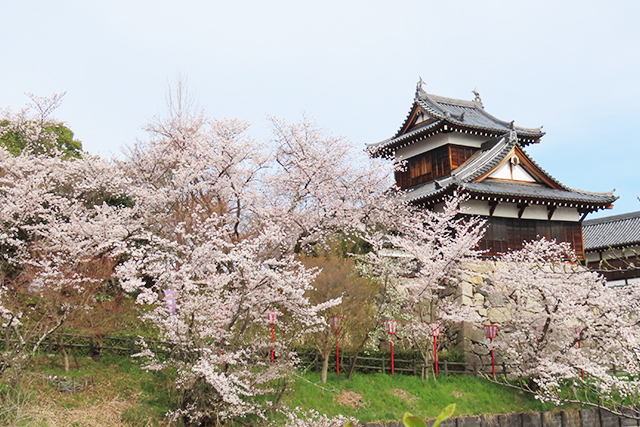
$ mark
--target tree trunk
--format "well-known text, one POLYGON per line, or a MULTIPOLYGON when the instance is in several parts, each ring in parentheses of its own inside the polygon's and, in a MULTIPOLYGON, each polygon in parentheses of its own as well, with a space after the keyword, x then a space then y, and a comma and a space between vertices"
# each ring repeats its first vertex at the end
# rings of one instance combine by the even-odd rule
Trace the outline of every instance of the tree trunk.
POLYGON ((63 355, 65 373, 68 373, 69 371, 69 360, 67 351, 65 349, 63 344, 61 344, 61 351, 63 355))
POLYGON ((325 383, 327 382, 328 369, 329 355, 330 353, 326 352, 328 353, 322 354, 323 360, 321 375, 322 382, 325 383))
POLYGON ((351 379, 352 374, 355 368, 359 353, 361 352, 369 338, 367 333, 365 336, 364 340, 360 343, 359 347, 356 349, 354 357, 350 357, 350 360, 348 369, 346 377, 347 379, 351 379))

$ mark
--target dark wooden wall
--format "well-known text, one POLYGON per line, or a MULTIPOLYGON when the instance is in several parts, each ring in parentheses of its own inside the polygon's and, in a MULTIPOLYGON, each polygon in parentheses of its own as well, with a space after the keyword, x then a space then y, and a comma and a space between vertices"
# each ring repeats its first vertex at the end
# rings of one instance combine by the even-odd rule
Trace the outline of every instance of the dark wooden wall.
POLYGON ((396 183, 400 188, 405 189, 418 185, 449 174, 461 165, 473 155, 479 149, 471 147, 452 145, 446 145, 407 159, 407 163, 404 171, 396 171, 395 175, 396 183))
POLYGON ((491 217, 487 219, 488 226, 485 234, 479 245, 480 250, 485 250, 487 256, 492 256, 512 250, 521 249, 524 241, 531 241, 543 237, 549 240, 554 239, 559 242, 567 242, 571 244, 579 259, 584 259, 582 231, 580 223, 574 222, 524 219, 491 217))

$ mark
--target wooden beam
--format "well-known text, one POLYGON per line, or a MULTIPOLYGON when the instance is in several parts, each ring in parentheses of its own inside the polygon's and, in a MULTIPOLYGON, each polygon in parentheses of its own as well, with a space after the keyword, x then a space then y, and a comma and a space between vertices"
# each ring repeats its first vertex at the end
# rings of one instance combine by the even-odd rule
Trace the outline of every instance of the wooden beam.
POLYGON ((519 208, 518 216, 519 220, 522 216, 524 212, 524 211, 529 205, 525 203, 522 203, 517 205, 518 209, 519 208))
POLYGON ((489 201, 488 203, 490 207, 489 215, 490 217, 494 215, 495 210, 499 203, 498 201, 489 201))

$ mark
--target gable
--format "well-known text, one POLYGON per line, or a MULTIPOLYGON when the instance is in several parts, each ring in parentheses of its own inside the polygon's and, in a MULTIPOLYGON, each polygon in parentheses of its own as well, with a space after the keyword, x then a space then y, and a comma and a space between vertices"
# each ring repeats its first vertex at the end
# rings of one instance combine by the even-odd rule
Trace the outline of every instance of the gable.
POLYGON ((492 179, 509 180, 513 181, 534 183, 539 182, 524 168, 523 168, 518 157, 513 155, 510 159, 492 172, 487 178, 492 179))
POLYGON ((516 145, 496 166, 486 173, 474 180, 474 182, 480 182, 486 179, 492 180, 511 181, 521 183, 541 184, 556 189, 561 189, 563 188, 542 170, 516 145))

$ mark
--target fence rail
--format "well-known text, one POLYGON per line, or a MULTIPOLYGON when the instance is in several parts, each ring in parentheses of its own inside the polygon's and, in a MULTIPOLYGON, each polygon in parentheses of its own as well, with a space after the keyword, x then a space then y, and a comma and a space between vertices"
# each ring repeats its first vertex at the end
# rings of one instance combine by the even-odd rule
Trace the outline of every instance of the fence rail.
MULTIPOLYGON (((453 362, 444 360, 438 362, 438 375, 456 375, 481 376, 492 374, 492 364, 453 362)), ((358 372, 368 373, 379 372, 386 374, 391 374, 391 357, 386 357, 358 356, 355 362, 354 370, 358 372)), ((394 357, 394 371, 401 374, 407 375, 422 376, 427 372, 431 373, 435 371, 434 363, 425 364, 423 360, 415 358, 411 359, 401 359, 394 357)), ((322 364, 321 356, 317 353, 302 352, 298 354, 304 365, 311 368, 315 371, 320 371, 322 364)), ((507 375, 512 373, 510 365, 505 363, 495 364, 495 370, 497 375, 507 375)), ((355 356, 347 354, 340 354, 340 361, 341 371, 348 368, 355 356)), ((335 370, 337 366, 335 356, 332 356, 329 361, 329 368, 335 370)))
MULTIPOLYGON (((55 334, 43 343, 41 351, 51 354, 59 353, 63 350, 72 350, 74 355, 78 356, 82 355, 97 358, 104 354, 114 354, 131 356, 140 352, 147 348, 157 354, 169 355, 173 353, 171 344, 163 341, 145 339, 145 348, 139 343, 139 337, 118 337, 64 334, 55 334)), ((458 375, 483 376, 492 374, 492 367, 490 363, 471 363, 453 362, 444 360, 438 362, 438 375, 458 375)), ((384 374, 391 374, 391 356, 374 357, 370 355, 358 355, 354 367, 354 371, 364 373, 380 372, 384 374)), ((394 362, 394 371, 406 375, 423 376, 428 373, 433 374, 435 367, 433 363, 425 364, 421 358, 402 359, 395 357, 394 362)), ((304 366, 315 371, 320 371, 322 366, 322 358, 318 352, 299 352, 298 356, 304 366)), ((6 334, 0 333, 0 348, 4 347, 4 351, 10 351, 11 345, 20 342, 6 334)), ((506 376, 514 372, 511 365, 504 363, 495 364, 496 375, 506 376)), ((355 355, 341 352, 340 359, 341 370, 346 370, 353 361, 355 355)), ((624 369, 614 366, 608 371, 614 375, 625 373, 624 369)), ((333 354, 328 361, 330 370, 336 370, 336 360, 333 354)))

